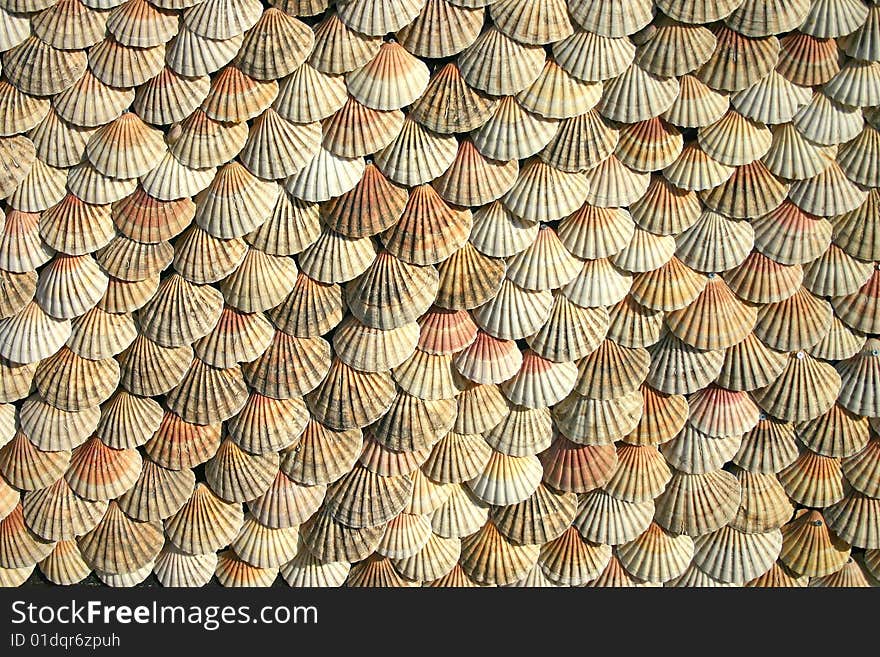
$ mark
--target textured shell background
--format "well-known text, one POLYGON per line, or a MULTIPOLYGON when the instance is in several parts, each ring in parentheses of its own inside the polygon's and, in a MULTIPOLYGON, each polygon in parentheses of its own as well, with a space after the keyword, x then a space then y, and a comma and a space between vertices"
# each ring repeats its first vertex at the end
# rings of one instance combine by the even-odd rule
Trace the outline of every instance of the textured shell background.
POLYGON ((292 586, 869 586, 880 573, 880 1, 822 0, 271 0, 0 0, 0 584, 16 587, 37 571, 50 582, 69 585, 93 575, 110 586, 132 586, 154 577, 164 586, 288 584, 292 586))

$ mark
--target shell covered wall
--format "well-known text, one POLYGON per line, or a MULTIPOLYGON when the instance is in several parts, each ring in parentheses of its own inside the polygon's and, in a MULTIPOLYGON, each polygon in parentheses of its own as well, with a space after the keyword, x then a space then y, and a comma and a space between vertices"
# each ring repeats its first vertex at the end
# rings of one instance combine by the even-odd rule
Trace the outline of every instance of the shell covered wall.
POLYGON ((581 586, 866 586, 880 575, 880 5, 859 0, 392 0, 274 0, 0 0, 0 583, 18 586, 36 569, 51 582, 70 585, 93 574, 110 586, 132 586, 154 575, 165 586, 268 585, 281 578, 290 586, 581 586))

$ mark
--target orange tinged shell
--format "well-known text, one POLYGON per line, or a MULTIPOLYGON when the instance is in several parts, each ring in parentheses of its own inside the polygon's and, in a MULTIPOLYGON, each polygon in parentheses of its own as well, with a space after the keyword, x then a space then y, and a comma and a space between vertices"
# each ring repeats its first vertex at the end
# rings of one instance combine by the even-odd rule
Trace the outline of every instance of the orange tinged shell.
POLYGON ((548 450, 540 455, 544 468, 544 481, 549 485, 560 490, 575 492, 586 492, 606 485, 612 477, 618 464, 618 457, 612 446, 581 446, 562 437, 558 437, 548 450))

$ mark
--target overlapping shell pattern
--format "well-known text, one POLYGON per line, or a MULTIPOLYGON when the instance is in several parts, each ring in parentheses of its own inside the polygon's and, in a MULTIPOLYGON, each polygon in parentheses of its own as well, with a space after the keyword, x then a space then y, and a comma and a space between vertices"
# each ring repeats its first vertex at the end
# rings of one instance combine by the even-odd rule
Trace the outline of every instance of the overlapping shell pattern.
POLYGON ((132 586, 153 577, 163 585, 418 586, 869 586, 880 573, 880 1, 849 0, 339 0, 0 0, 0 584, 15 587, 34 575, 60 585, 95 577, 111 586, 132 586))

